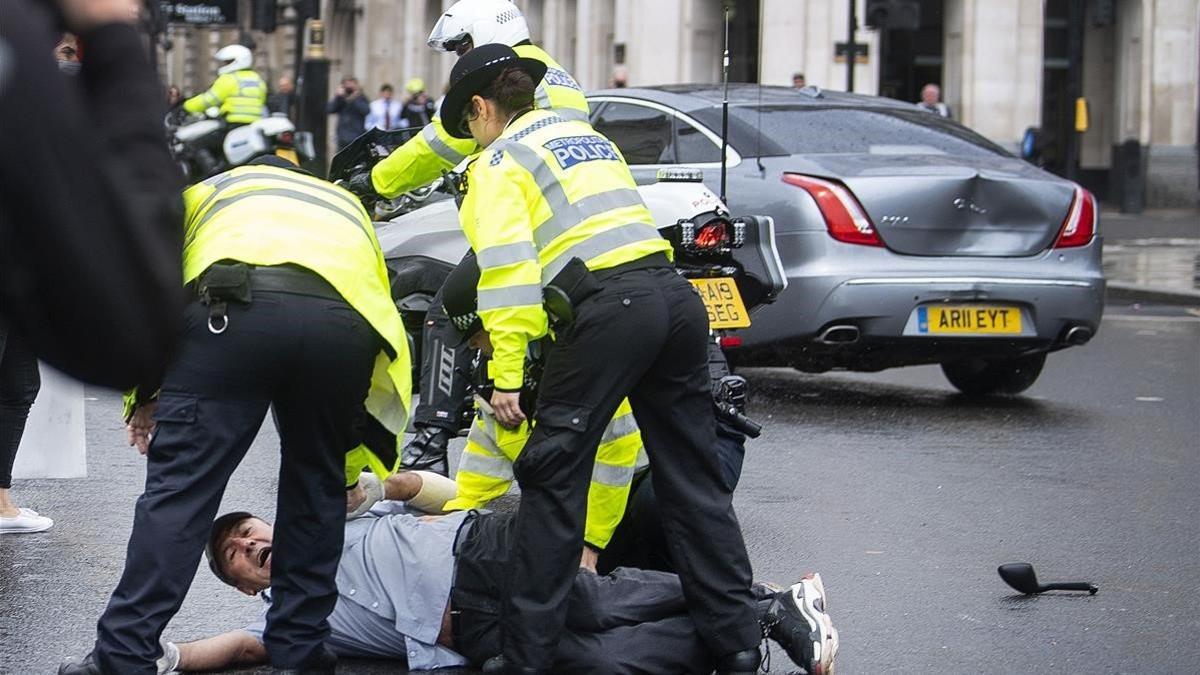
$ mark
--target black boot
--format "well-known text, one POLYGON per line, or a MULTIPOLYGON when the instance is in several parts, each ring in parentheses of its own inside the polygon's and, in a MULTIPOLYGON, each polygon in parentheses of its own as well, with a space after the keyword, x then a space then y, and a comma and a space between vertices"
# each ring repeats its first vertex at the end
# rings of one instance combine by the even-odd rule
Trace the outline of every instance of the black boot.
POLYGON ((523 667, 509 667, 504 656, 500 655, 488 659, 484 664, 481 670, 482 675, 538 675, 544 672, 536 669, 523 667))
POLYGON ((99 665, 95 662, 94 653, 90 652, 81 659, 71 659, 60 664, 58 671, 58 675, 103 675, 99 665))
POLYGON ((414 437, 403 450, 401 465, 405 470, 428 470, 448 477, 448 461, 447 457, 448 443, 452 435, 450 431, 436 426, 419 427, 414 437))
POLYGON ((752 648, 725 655, 718 659, 716 671, 719 675, 754 675, 757 671, 761 662, 761 655, 758 648, 752 648))

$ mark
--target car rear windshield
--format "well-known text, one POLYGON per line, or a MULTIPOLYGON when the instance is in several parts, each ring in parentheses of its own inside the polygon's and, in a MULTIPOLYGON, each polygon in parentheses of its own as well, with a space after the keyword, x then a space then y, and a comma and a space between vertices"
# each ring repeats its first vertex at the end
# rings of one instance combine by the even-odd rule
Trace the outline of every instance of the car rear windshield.
POLYGON ((915 108, 911 111, 895 109, 853 109, 842 107, 826 107, 764 106, 760 109, 755 107, 739 107, 735 113, 741 121, 755 128, 761 128, 764 138, 774 142, 790 154, 944 154, 956 156, 983 156, 1008 155, 1003 149, 967 128, 944 120, 935 114, 915 108))

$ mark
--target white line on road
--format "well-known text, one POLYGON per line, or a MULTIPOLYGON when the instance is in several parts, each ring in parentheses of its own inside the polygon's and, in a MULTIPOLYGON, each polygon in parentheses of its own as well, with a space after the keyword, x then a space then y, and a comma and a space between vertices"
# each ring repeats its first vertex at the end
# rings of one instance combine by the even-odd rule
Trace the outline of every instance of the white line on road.
POLYGON ((1131 321, 1171 323, 1200 323, 1200 316, 1164 316, 1142 315, 1108 314, 1104 314, 1101 321, 1131 321))

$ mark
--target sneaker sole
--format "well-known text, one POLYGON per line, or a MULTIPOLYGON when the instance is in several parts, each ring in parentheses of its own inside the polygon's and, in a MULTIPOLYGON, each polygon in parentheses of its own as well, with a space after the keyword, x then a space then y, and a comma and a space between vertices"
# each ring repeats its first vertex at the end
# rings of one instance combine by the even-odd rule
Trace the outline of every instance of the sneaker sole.
POLYGON ((5 527, 0 529, 0 535, 7 534, 23 534, 36 533, 46 531, 53 527, 53 521, 48 524, 28 527, 15 528, 5 527))
POLYGON ((795 591, 792 591, 793 598, 800 609, 802 615, 809 624, 814 660, 809 675, 830 675, 833 671, 833 662, 839 647, 839 637, 827 612, 828 607, 823 583, 819 573, 813 573, 803 578, 799 585, 812 592, 805 592, 802 597, 797 597, 795 591), (821 599, 821 608, 816 607, 816 598, 821 599))

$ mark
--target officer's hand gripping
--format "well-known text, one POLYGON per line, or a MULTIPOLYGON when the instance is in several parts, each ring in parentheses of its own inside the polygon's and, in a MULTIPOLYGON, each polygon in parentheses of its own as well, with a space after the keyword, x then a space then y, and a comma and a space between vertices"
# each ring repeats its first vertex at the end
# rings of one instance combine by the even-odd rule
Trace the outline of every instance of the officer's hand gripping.
POLYGON ((136 446, 140 454, 146 455, 156 426, 153 416, 157 405, 157 401, 153 401, 137 406, 127 423, 128 442, 132 446, 136 446))

